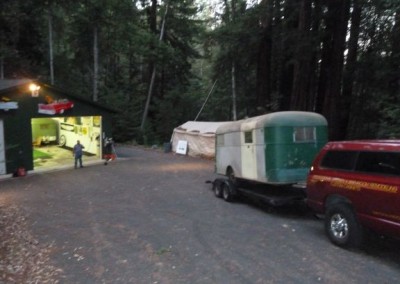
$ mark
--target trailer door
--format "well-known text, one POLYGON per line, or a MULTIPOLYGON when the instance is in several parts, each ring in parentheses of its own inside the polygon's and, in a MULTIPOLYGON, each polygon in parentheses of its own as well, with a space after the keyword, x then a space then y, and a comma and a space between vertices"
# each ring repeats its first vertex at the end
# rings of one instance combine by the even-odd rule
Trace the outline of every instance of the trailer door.
POLYGON ((249 179, 253 180, 257 179, 257 165, 256 154, 255 131, 254 129, 246 131, 242 131, 241 144, 242 167, 242 178, 249 179))

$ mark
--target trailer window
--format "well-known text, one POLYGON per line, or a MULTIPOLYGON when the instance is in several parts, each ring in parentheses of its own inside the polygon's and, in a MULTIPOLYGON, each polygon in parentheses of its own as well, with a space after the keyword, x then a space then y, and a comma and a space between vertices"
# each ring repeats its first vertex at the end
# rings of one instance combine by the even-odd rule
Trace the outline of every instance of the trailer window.
POLYGON ((244 142, 247 143, 253 143, 252 131, 248 131, 244 132, 244 142))
POLYGON ((293 137, 293 141, 296 142, 309 142, 316 141, 316 128, 314 127, 296 127, 294 128, 293 137))

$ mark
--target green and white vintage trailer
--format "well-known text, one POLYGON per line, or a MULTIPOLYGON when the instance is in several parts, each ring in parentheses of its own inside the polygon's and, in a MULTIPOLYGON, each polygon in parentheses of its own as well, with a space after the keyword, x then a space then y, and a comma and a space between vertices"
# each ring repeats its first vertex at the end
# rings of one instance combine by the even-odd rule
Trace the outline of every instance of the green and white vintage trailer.
POLYGON ((282 185, 300 183, 305 181, 314 157, 327 142, 327 120, 321 115, 313 112, 291 111, 282 111, 258 116, 222 125, 216 130, 216 151, 215 156, 216 160, 215 169, 217 174, 226 175, 232 180, 240 179, 254 181, 267 184, 282 185))

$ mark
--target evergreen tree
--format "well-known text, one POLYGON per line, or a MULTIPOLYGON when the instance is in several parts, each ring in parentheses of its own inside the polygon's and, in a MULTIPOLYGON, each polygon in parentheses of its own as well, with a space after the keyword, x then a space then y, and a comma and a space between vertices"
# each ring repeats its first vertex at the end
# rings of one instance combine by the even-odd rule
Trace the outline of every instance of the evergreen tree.
POLYGON ((400 54, 399 40, 400 4, 394 0, 326 0, 322 1, 312 0, 216 0, 212 2, 203 0, 106 0, 65 1, 45 0, 5 0, 0 3, 0 78, 37 78, 45 82, 53 82, 58 87, 118 109, 115 121, 115 138, 120 141, 136 140, 142 143, 161 143, 168 140, 174 127, 196 117, 214 83, 215 87, 198 119, 212 121, 237 119, 279 110, 308 110, 323 113, 329 121, 331 139, 397 137, 400 133, 397 123, 400 111, 398 105, 400 54), (146 106, 153 69, 154 84, 145 127, 141 130, 140 125, 146 106), (161 23, 168 5, 165 24, 165 34, 160 42, 161 23))

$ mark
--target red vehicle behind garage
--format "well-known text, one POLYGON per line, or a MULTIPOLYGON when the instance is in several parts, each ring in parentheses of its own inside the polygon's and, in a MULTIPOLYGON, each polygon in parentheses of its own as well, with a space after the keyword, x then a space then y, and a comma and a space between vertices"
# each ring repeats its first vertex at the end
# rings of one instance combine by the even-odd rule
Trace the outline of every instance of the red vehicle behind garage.
POLYGON ((325 229, 328 236, 333 243, 341 247, 357 246, 361 245, 367 228, 384 235, 389 235, 400 238, 400 140, 375 140, 373 141, 354 141, 330 142, 323 148, 314 161, 307 182, 307 203, 316 213, 325 214, 325 229))

